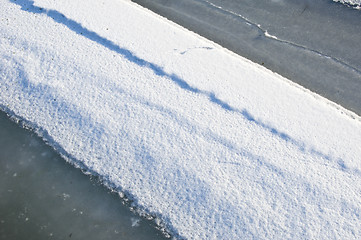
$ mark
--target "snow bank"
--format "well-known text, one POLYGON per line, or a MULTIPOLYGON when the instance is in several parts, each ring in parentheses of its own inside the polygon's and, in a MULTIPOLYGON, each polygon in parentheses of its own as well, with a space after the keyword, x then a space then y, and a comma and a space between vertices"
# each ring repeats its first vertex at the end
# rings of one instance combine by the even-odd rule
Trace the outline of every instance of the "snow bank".
POLYGON ((264 68, 234 54, 128 1, 99 1, 12 0, 0 2, 0 105, 3 110, 24 120, 41 134, 70 161, 100 176, 118 191, 124 192, 133 198, 138 208, 157 216, 176 237, 192 239, 355 239, 361 237, 361 123, 358 117, 296 85, 264 68))
POLYGON ((345 4, 353 5, 356 9, 360 9, 361 7, 361 0, 332 0, 335 2, 339 2, 345 4))

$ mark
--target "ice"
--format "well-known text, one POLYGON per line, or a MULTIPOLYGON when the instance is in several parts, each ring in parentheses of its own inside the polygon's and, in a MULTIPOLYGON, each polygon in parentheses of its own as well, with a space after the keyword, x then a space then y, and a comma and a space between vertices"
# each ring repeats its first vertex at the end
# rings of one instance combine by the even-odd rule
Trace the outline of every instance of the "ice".
POLYGON ((131 226, 134 227, 139 227, 139 225, 140 219, 138 218, 131 218, 131 226))

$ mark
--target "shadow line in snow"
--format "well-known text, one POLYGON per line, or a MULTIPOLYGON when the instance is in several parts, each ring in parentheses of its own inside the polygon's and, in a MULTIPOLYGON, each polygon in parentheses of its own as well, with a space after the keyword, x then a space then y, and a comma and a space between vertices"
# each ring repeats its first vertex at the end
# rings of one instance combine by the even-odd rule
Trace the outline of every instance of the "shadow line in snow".
POLYGON ((168 78, 169 79, 183 89, 190 92, 206 96, 209 100, 211 102, 228 111, 240 114, 248 121, 266 130, 277 137, 297 147, 301 152, 320 157, 328 161, 332 160, 338 164, 341 171, 349 171, 343 160, 339 158, 335 159, 328 155, 316 150, 312 147, 306 147, 306 144, 293 138, 289 135, 253 117, 247 109, 237 109, 231 106, 227 103, 219 98, 212 92, 199 89, 191 86, 184 80, 174 73, 168 73, 164 71, 162 67, 148 61, 140 58, 129 50, 125 48, 120 47, 111 41, 84 27, 79 23, 67 17, 61 13, 55 10, 38 7, 34 5, 34 1, 30 0, 8 0, 11 2, 20 6, 22 10, 36 14, 43 14, 48 16, 56 22, 61 24, 80 35, 103 46, 108 49, 117 53, 129 61, 141 67, 151 69, 156 75, 168 78))

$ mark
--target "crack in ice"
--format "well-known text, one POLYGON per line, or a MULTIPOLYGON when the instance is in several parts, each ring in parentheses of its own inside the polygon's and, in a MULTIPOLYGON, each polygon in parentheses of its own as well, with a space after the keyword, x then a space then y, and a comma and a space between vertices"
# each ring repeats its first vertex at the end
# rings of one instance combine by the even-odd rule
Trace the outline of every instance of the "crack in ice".
POLYGON ((330 56, 319 51, 314 49, 311 49, 306 46, 301 45, 287 40, 281 39, 276 36, 272 35, 259 24, 253 22, 246 17, 238 13, 236 13, 230 10, 224 9, 224 8, 213 3, 207 0, 197 0, 197 1, 203 2, 207 4, 212 7, 232 15, 242 19, 246 24, 254 27, 258 29, 262 34, 265 37, 278 42, 289 45, 296 48, 302 49, 302 50, 310 52, 326 59, 328 59, 336 63, 353 71, 359 75, 361 75, 361 71, 355 67, 354 67, 343 61, 335 57, 330 56))

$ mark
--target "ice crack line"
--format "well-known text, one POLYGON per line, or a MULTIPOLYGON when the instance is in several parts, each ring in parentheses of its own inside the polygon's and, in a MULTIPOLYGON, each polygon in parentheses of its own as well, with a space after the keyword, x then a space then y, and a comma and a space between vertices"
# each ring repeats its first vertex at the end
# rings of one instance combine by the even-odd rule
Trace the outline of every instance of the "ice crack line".
POLYGON ((267 30, 263 29, 260 24, 257 24, 251 21, 247 18, 242 15, 226 9, 222 8, 222 7, 210 2, 206 0, 199 0, 197 1, 203 2, 214 8, 242 19, 247 24, 256 28, 261 32, 263 36, 272 40, 285 44, 289 45, 293 47, 297 48, 319 55, 319 56, 330 60, 340 65, 353 71, 359 75, 361 75, 361 70, 358 69, 354 67, 335 57, 330 56, 323 53, 317 50, 308 48, 308 47, 289 41, 281 39, 273 35, 269 34, 267 30))

